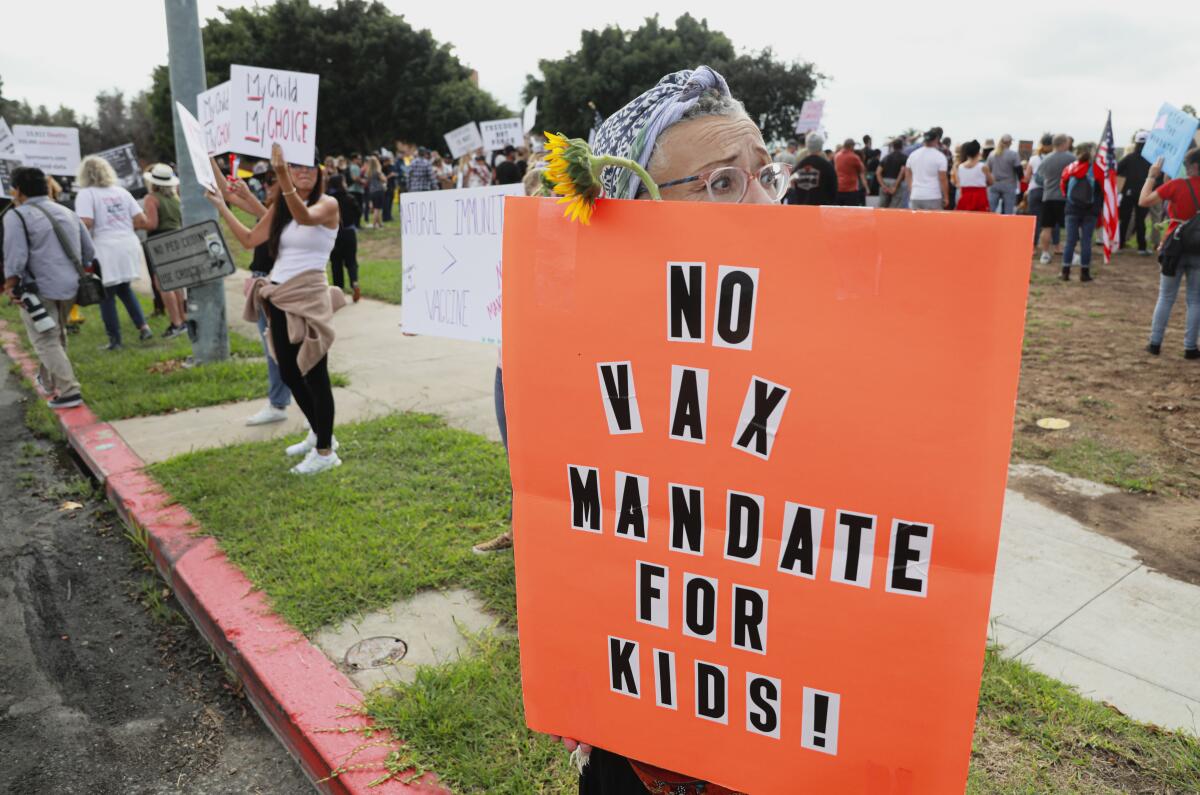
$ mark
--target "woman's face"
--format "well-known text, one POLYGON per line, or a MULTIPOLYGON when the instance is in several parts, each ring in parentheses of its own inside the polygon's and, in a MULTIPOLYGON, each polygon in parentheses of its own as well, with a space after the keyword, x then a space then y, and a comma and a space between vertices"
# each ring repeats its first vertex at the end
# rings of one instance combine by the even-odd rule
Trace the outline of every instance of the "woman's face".
POLYGON ((317 170, 315 166, 309 166, 289 164, 289 169, 293 185, 299 190, 312 190, 316 183, 317 179, 317 170))
MULTIPOLYGON (((660 184, 707 172, 725 166, 739 167, 754 174, 772 161, 758 127, 747 117, 702 116, 680 122, 669 128, 659 140, 648 170, 652 178, 660 184)), ((678 201, 710 201, 709 193, 702 179, 662 189, 662 199, 678 201)), ((751 179, 742 203, 753 204, 777 204, 776 198, 768 193, 756 179, 751 179)))

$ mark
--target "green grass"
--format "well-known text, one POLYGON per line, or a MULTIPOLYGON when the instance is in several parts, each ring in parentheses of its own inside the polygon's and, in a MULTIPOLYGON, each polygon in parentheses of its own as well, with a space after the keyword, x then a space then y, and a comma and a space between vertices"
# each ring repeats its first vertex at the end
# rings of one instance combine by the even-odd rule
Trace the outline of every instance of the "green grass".
POLYGON ((514 589, 511 556, 475 556, 470 545, 504 531, 510 498, 504 448, 473 434, 448 428, 442 420, 428 415, 404 414, 337 428, 344 464, 332 474, 306 480, 300 489, 278 440, 191 453, 154 466, 150 472, 215 535, 232 560, 271 597, 278 612, 305 633, 362 611, 381 607, 424 589, 457 586, 472 588, 497 615, 511 624, 514 589))
POLYGON ((1130 492, 1154 493, 1163 475, 1136 452, 1110 445, 1092 438, 1072 435, 1072 431, 1047 432, 1039 439, 1032 439, 1017 433, 1013 441, 1013 459, 1039 463, 1061 472, 1078 477, 1115 486, 1130 492))
MULTIPOLYGON (((469 544, 500 532, 506 525, 509 478, 502 448, 426 415, 397 415, 338 428, 345 464, 333 473, 295 485, 278 440, 194 453, 151 467, 151 471, 196 517, 287 619, 305 632, 431 587, 472 588, 504 626, 516 625, 512 556, 474 556, 469 544)), ((1200 745, 1196 740, 1141 725, 1075 693, 1068 687, 989 650, 985 664, 968 790, 973 795, 1024 793, 1200 792, 1200 745)), ((376 722, 407 742, 391 756, 390 767, 397 774, 412 768, 434 770, 454 793, 573 792, 575 779, 562 747, 525 729, 521 697, 518 644, 511 634, 486 634, 469 638, 473 653, 438 666, 419 668, 414 683, 369 695, 365 707, 376 722)))
POLYGON ((1013 795, 1017 793, 1077 793, 1084 794, 1145 792, 1150 793, 1200 792, 1200 745, 1195 738, 1170 733, 1136 722, 1099 703, 1082 697, 1064 684, 989 650, 986 658, 968 788, 970 795, 1013 795))
MULTIPOLYGON (((359 283, 363 296, 395 304, 402 304, 402 284, 403 272, 399 260, 361 260, 359 264, 359 283)), ((330 265, 327 269, 332 284, 332 271, 330 265)))
MULTIPOLYGON (((266 366, 259 341, 230 331, 231 358, 227 361, 186 369, 176 366, 192 353, 186 336, 164 341, 159 335, 166 327, 165 321, 156 319, 150 322, 157 335, 151 341, 140 342, 123 306, 118 307, 125 350, 113 352, 100 350, 107 340, 97 306, 82 309, 85 320, 79 333, 68 335, 68 352, 88 406, 103 420, 121 419, 263 397, 266 393, 266 366)), ((19 336, 26 348, 30 349, 17 308, 6 304, 0 307, 0 315, 19 336)), ((29 418, 37 429, 51 419, 34 414, 29 418)), ((140 298, 147 319, 153 303, 147 298, 140 298)))
POLYGON ((519 649, 515 638, 487 635, 470 638, 472 655, 442 666, 418 668, 415 681, 395 693, 382 690, 368 696, 365 706, 375 723, 405 740, 405 745, 389 759, 389 769, 398 774, 411 769, 432 770, 456 793, 513 793, 574 792, 576 775, 561 744, 525 728, 520 681, 519 649))

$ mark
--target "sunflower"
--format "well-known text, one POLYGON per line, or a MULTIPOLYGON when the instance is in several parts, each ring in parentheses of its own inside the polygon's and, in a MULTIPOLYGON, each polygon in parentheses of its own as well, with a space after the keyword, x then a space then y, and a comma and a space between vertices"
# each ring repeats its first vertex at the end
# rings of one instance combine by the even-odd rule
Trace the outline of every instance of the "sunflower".
POLYGON ((564 216, 588 225, 596 203, 602 192, 598 177, 601 166, 597 167, 593 156, 586 142, 581 139, 567 139, 564 135, 546 132, 547 148, 546 162, 547 166, 543 176, 553 194, 558 196, 558 203, 567 204, 564 216))

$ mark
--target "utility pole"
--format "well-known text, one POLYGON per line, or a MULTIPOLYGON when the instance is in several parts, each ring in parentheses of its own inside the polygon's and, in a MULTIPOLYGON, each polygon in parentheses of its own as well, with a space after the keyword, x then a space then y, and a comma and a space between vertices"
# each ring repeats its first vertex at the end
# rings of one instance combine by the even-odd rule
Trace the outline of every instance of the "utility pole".
MULTIPOLYGON (((168 33, 170 86, 173 101, 177 101, 196 115, 196 96, 206 89, 206 73, 197 4, 196 0, 164 0, 168 33)), ((223 279, 196 286, 187 290, 188 321, 194 361, 198 365, 228 359, 230 354, 223 279)), ((176 162, 180 183, 183 226, 217 218, 216 209, 205 199, 203 190, 194 175, 183 131, 172 102, 176 162)))

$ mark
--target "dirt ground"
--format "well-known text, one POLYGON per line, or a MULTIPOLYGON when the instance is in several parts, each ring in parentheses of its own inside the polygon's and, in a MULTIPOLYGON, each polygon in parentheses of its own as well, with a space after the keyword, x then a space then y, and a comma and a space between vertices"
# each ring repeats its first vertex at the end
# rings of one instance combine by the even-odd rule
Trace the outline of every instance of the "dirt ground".
POLYGON ((0 792, 105 795, 180 793, 199 795, 234 793, 296 794, 314 791, 303 774, 258 718, 157 578, 149 572, 108 505, 93 498, 89 484, 65 458, 61 447, 34 438, 23 422, 27 395, 8 371, 8 360, 0 355, 0 608, 0 792))
POLYGON ((1011 486, 1135 548, 1149 566, 1181 579, 1200 585, 1200 360, 1183 360, 1184 295, 1180 291, 1159 357, 1146 353, 1150 323, 1158 292, 1159 274, 1157 260, 1122 251, 1106 266, 1097 247, 1093 256, 1093 283, 1080 283, 1077 267, 1070 282, 1058 280, 1060 264, 1033 265, 1012 459, 1036 463, 1121 488, 1123 493, 1097 498, 1080 497, 1039 478, 1015 478, 1011 486), (1072 423, 1068 430, 1052 431, 1037 427, 1038 418, 1059 417, 1072 423))

